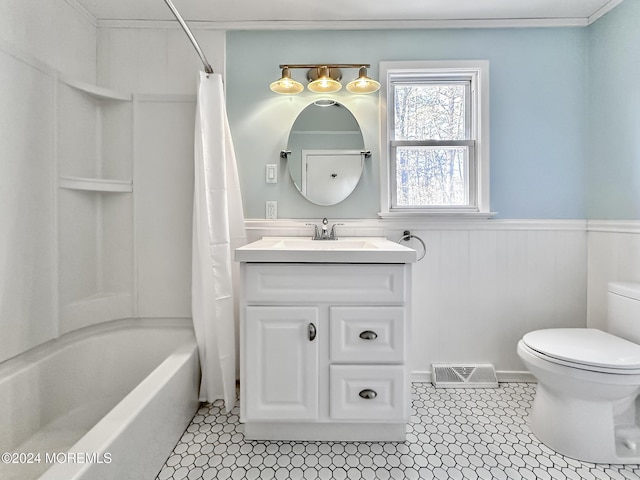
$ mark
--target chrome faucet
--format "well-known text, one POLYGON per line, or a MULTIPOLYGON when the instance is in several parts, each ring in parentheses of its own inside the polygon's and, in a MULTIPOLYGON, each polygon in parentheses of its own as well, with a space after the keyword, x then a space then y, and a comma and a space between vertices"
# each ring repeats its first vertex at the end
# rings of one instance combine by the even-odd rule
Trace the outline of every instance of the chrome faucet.
POLYGON ((336 234, 336 226, 340 226, 345 225, 342 223, 338 223, 332 225, 330 233, 330 239, 337 240, 338 238, 336 234))
POLYGON ((309 226, 313 226, 314 228, 314 233, 312 237, 312 240, 320 240, 321 238, 318 226, 315 224, 311 223, 307 223, 304 225, 309 226))
POLYGON ((308 223, 305 225, 314 227, 314 232, 312 240, 338 240, 336 233, 336 226, 344 224, 341 223, 333 224, 330 230, 328 220, 326 217, 322 219, 322 225, 320 229, 317 224, 312 223, 308 223))
POLYGON ((326 240, 329 236, 328 225, 328 220, 326 217, 322 219, 322 239, 326 240))

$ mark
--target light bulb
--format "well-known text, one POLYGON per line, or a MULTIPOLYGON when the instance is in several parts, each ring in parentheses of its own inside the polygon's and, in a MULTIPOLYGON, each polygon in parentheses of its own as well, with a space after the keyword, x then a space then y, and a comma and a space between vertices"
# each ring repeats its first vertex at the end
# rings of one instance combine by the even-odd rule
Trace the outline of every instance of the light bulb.
POLYGON ((318 74, 318 78, 309 83, 307 87, 309 91, 316 93, 333 93, 338 91, 342 88, 342 84, 336 80, 331 77, 329 68, 325 67, 321 67, 317 70, 318 74))
POLYGON ((291 78, 289 69, 285 67, 282 71, 282 77, 278 80, 270 84, 270 88, 273 92, 281 94, 296 94, 301 92, 304 90, 304 86, 300 83, 296 81, 291 78))
POLYGON ((379 90, 380 86, 380 83, 368 77, 366 68, 362 67, 359 71, 359 76, 347 84, 347 90, 352 93, 363 94, 373 93, 379 90))

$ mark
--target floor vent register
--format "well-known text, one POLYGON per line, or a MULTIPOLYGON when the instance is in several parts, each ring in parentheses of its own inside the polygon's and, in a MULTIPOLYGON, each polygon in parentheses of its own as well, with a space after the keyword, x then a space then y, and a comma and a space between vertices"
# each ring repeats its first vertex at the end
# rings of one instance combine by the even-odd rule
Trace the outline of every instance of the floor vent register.
POLYGON ((494 367, 490 364, 432 364, 432 383, 437 388, 498 388, 498 383, 494 367))

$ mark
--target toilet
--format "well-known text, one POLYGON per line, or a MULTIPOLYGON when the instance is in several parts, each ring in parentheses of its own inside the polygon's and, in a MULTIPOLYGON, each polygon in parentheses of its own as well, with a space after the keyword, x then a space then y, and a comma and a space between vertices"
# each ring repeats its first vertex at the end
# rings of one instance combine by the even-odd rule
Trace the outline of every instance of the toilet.
POLYGON ((529 419, 531 431, 543 443, 556 452, 585 462, 615 464, 640 463, 640 340, 640 284, 626 283, 610 283, 608 289, 607 332, 589 328, 562 328, 538 330, 525 334, 518 344, 517 352, 527 368, 539 380, 529 419))

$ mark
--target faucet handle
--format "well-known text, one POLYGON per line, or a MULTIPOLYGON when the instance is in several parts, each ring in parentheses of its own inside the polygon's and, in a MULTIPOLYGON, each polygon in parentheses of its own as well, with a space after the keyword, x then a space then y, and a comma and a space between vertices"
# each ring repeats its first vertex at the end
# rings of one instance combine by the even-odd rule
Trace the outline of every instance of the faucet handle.
POLYGON ((311 240, 317 240, 320 235, 320 231, 315 223, 306 223, 304 224, 308 227, 313 227, 313 237, 311 237, 311 240))
POLYGON ((345 224, 343 223, 335 223, 337 224, 333 224, 331 228, 330 237, 332 239, 337 240, 338 238, 336 235, 336 226, 342 226, 345 224))
POLYGON ((304 225, 309 226, 313 226, 314 228, 314 234, 312 238, 312 240, 316 240, 320 238, 320 234, 319 229, 317 224, 311 223, 307 223, 304 225))

